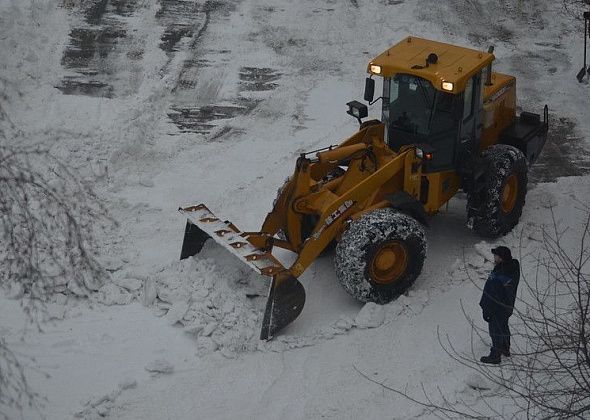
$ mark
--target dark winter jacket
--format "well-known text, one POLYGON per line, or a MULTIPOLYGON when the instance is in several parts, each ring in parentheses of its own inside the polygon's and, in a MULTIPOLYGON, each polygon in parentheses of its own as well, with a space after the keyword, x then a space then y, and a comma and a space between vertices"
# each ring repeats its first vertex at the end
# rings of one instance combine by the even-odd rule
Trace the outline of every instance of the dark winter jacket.
POLYGON ((512 315, 520 276, 520 266, 518 260, 512 258, 512 260, 500 263, 496 265, 490 274, 485 284, 482 296, 480 301, 480 305, 483 311, 483 316, 484 320, 488 321, 493 318, 506 318, 512 315))

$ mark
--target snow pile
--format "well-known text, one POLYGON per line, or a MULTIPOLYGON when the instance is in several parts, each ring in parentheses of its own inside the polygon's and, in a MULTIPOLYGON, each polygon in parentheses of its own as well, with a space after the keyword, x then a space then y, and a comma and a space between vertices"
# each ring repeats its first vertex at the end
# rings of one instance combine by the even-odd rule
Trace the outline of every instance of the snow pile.
POLYGON ((174 366, 168 361, 164 359, 157 359, 145 366, 145 370, 149 372, 154 376, 161 374, 170 374, 174 372, 174 366))
POLYGON ((466 249, 461 257, 456 258, 447 271, 448 275, 452 283, 456 280, 463 282, 469 280, 482 279, 486 279, 493 267, 493 257, 491 250, 495 245, 484 240, 474 244, 472 249, 466 249))
MULTIPOLYGON (((152 306, 171 325, 180 325, 188 335, 195 338, 199 356, 219 351, 226 357, 233 358, 244 352, 262 351, 281 352, 286 350, 311 346, 347 333, 355 329, 371 329, 381 327, 386 320, 390 321, 402 316, 414 316, 420 313, 429 300, 427 291, 411 291, 386 305, 381 305, 371 302, 365 304, 354 318, 344 315, 327 324, 321 325, 321 319, 317 319, 318 326, 309 335, 288 335, 283 331, 269 342, 261 341, 259 335, 267 297, 268 278, 258 275, 217 245, 208 243, 200 254, 194 257, 172 263, 164 267, 158 273, 144 280, 140 298, 145 305, 152 306)), ((118 286, 110 284, 108 290, 118 286)))
POLYGON ((385 306, 387 318, 388 321, 394 320, 401 317, 410 318, 420 314, 430 301, 429 292, 426 290, 417 290, 411 289, 405 294, 400 296, 395 300, 385 306))
POLYGON ((368 302, 370 303, 366 303, 358 314, 355 319, 355 324, 358 328, 362 329, 369 328, 374 328, 378 327, 383 324, 385 317, 385 311, 384 307, 372 302, 368 302))
POLYGON ((75 413, 74 416, 85 420, 92 420, 107 417, 110 415, 112 409, 115 405, 117 399, 125 390, 137 388, 137 381, 133 379, 126 379, 119 383, 116 389, 108 393, 95 397, 89 399, 83 404, 84 408, 75 413))
POLYGON ((149 303, 154 302, 155 307, 159 309, 171 325, 178 324, 183 326, 186 333, 195 337, 200 355, 219 350, 226 356, 231 357, 237 353, 256 350, 259 343, 259 333, 266 297, 267 279, 252 272, 248 267, 233 258, 215 245, 206 249, 199 256, 172 263, 144 283, 143 301, 149 303), (220 253, 211 259, 213 253, 220 253))
MULTIPOLYGON (((111 270, 107 269, 109 272, 108 280, 102 285, 96 288, 97 293, 89 296, 90 300, 107 306, 120 305, 126 305, 132 302, 141 296, 143 286, 143 295, 146 296, 145 289, 147 286, 147 276, 143 276, 138 274, 133 274, 121 269, 123 266, 117 266, 116 270, 111 270)), ((152 303, 155 298, 155 294, 151 294, 154 295, 148 305, 152 303)), ((89 294, 87 292, 81 295, 84 296, 89 294)), ((82 294, 84 291, 80 291, 82 294)))
POLYGON ((129 292, 125 289, 113 283, 107 283, 99 289, 96 299, 99 302, 109 306, 114 305, 123 305, 131 303, 134 299, 134 295, 129 292))

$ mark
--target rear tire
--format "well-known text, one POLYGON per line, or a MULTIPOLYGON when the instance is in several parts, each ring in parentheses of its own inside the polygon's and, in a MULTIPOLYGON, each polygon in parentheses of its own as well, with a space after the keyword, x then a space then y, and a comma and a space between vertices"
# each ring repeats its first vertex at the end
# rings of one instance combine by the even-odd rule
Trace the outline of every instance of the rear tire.
POLYGON ((487 165, 487 169, 484 175, 484 186, 481 191, 468 193, 467 211, 469 223, 475 232, 483 236, 493 238, 505 235, 518 224, 525 202, 528 181, 527 170, 528 170, 526 157, 519 149, 508 145, 494 145, 483 151, 483 158, 487 165))
POLYGON ((426 255, 427 247, 423 227, 419 222, 407 215, 389 208, 376 210, 362 216, 357 220, 352 222, 336 246, 335 267, 337 276, 342 286, 350 295, 363 302, 387 303, 408 289, 421 272, 426 255))

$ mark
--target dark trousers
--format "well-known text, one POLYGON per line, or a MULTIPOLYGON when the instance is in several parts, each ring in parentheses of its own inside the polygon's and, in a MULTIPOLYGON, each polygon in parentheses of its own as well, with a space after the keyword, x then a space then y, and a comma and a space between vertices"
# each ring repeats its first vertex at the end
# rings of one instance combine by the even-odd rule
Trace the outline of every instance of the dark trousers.
POLYGON ((489 333, 492 340, 492 352, 500 354, 502 350, 509 350, 510 346, 510 330, 508 324, 508 317, 492 317, 488 323, 489 329, 489 333))

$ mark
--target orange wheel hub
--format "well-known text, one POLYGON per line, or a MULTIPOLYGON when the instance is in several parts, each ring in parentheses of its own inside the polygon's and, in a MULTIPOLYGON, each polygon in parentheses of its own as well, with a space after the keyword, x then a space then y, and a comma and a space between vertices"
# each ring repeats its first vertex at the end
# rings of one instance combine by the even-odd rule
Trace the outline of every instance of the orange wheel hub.
POLYGON ((504 214, 508 214, 512 212, 516 204, 517 199, 518 195, 518 179, 516 174, 512 174, 507 179, 503 189, 501 206, 504 214))
POLYGON ((372 278, 376 283, 385 285, 393 283, 398 280, 401 275, 406 271, 408 259, 408 253, 406 248, 402 243, 395 241, 384 244, 378 249, 373 258, 370 265, 369 271, 372 278))

